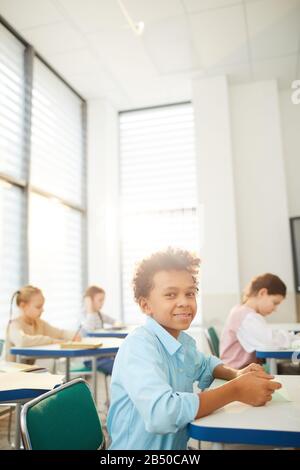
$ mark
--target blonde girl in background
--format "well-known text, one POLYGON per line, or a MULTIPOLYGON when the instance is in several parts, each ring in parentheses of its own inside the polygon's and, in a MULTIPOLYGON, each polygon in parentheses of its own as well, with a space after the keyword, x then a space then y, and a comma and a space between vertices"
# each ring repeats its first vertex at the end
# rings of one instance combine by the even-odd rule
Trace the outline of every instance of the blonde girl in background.
POLYGON ((60 329, 51 325, 40 318, 44 310, 45 299, 42 292, 39 288, 30 285, 26 285, 14 293, 12 297, 11 303, 10 320, 7 328, 6 343, 6 359, 10 361, 14 361, 16 357, 10 354, 10 348, 15 346, 18 347, 27 347, 59 343, 68 340, 81 340, 80 334, 74 337, 75 332, 60 329), (12 306, 15 297, 16 304, 19 308, 19 315, 16 319, 11 319, 12 313, 12 306))

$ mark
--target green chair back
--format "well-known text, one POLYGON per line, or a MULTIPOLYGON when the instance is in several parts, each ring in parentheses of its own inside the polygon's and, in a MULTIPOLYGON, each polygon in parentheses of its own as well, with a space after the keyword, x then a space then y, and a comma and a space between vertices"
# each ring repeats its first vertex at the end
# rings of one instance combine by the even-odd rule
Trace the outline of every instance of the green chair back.
POLYGON ((212 354, 218 357, 219 357, 219 338, 217 333, 214 327, 210 327, 205 330, 205 333, 211 350, 212 354))
POLYGON ((5 341, 4 339, 0 339, 0 356, 1 356, 3 349, 5 341))
POLYGON ((104 440, 102 429, 98 414, 91 392, 87 383, 82 379, 76 379, 54 389, 27 403, 23 408, 21 414, 21 431, 25 449, 36 450, 95 450, 103 446, 104 440))

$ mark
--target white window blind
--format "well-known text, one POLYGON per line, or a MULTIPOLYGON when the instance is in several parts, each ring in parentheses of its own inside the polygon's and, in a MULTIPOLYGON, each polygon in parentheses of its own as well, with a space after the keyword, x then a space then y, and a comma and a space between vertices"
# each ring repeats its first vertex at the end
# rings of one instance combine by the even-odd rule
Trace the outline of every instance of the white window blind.
POLYGON ((34 64, 32 122, 31 157, 31 184, 71 203, 81 205, 82 199, 83 142, 82 137, 82 100, 48 68, 40 60, 35 57, 34 64))
POLYGON ((23 123, 24 117, 23 113, 24 105, 24 47, 4 26, 0 24, 0 172, 16 178, 24 178, 23 147, 23 123))
POLYGON ((34 61, 33 86, 31 153, 31 169, 30 180, 33 190, 30 199, 30 221, 29 225, 30 241, 30 254, 29 267, 30 282, 35 284, 43 290, 46 300, 44 318, 53 324, 68 328, 76 327, 81 313, 83 283, 82 260, 82 239, 83 201, 82 186, 84 162, 83 147, 82 100, 61 80, 36 57, 34 61), (45 193, 51 197, 44 197, 45 193))
POLYGON ((120 116, 121 192, 122 234, 122 288, 124 320, 130 323, 141 323, 144 319, 133 299, 132 280, 135 262, 155 251, 171 246, 187 249, 198 252, 200 244, 197 204, 197 188, 193 109, 191 103, 123 113, 120 116))
POLYGON ((83 100, 61 79, 37 57, 34 50, 18 39, 0 22, 0 267, 0 338, 3 337, 8 318, 10 300, 12 293, 26 283, 34 284, 42 289, 46 297, 45 316, 51 323, 70 328, 75 326, 81 313, 83 280, 83 251, 82 230, 85 208, 83 202, 83 181, 85 177, 84 159, 83 100), (32 102, 31 98, 31 60, 34 56, 32 102), (29 208, 29 217, 26 209, 28 184, 30 189, 29 208), (29 234, 29 249, 26 242, 27 230, 29 234), (26 145, 29 137, 31 141, 30 148, 26 145), (27 274, 27 259, 30 268, 27 274))
POLYGON ((32 193, 30 199, 30 282, 34 285, 41 288, 45 296, 46 301, 44 311, 43 318, 53 324, 65 328, 76 328, 80 317, 82 301, 82 268, 81 245, 82 221, 81 213, 48 198, 32 193))
POLYGON ((8 321, 10 301, 12 293, 18 289, 23 279, 24 227, 24 203, 23 190, 9 182, 10 178, 19 180, 24 178, 25 164, 24 166, 23 141, 24 117, 23 113, 24 105, 24 46, 0 23, 0 174, 0 289, 0 338, 4 338, 6 327, 8 321))
POLYGON ((1 267, 0 272, 0 338, 4 338, 6 327, 9 317, 10 300, 13 293, 20 287, 23 277, 21 260, 24 249, 24 218, 23 191, 17 187, 0 180, 0 263, 1 267))

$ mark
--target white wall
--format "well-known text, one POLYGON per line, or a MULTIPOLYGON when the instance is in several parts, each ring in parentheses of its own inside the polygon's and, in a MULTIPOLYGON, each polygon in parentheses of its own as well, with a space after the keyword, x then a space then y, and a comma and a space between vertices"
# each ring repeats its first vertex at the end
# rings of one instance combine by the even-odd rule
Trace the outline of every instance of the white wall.
POLYGON ((213 324, 220 330, 230 309, 238 300, 239 285, 237 241, 236 236, 236 224, 232 159, 229 92, 227 81, 225 77, 216 77, 211 79, 197 80, 193 82, 193 97, 196 131, 196 147, 198 161, 199 191, 199 202, 203 207, 203 214, 204 226, 202 227, 203 239, 200 255, 202 259, 201 278, 201 287, 203 320, 205 324, 213 324))
MULTIPOLYGON (((280 104, 283 141, 284 157, 287 183, 288 201, 289 216, 291 217, 300 216, 300 181, 299 183, 300 168, 300 104, 293 104, 291 98, 292 89, 280 91, 280 104)), ((298 321, 300 321, 300 294, 297 294, 297 309, 298 321)))
POLYGON ((252 277, 260 273, 271 272, 281 277, 289 288, 287 298, 275 314, 269 317, 269 321, 293 321, 295 317, 295 297, 293 291, 293 277, 286 178, 284 165, 281 120, 279 104, 279 95, 276 81, 265 81, 231 87, 231 105, 234 171, 235 177, 240 279, 241 286, 245 286, 252 277))
POLYGON ((118 190, 119 186, 118 179, 119 175, 118 136, 118 113, 109 102, 103 99, 88 101, 88 174, 87 178, 88 196, 88 273, 89 285, 94 284, 102 286, 106 291, 106 300, 103 311, 119 320, 121 314, 120 303, 120 282, 119 229, 118 207, 119 197, 118 190))
MULTIPOLYGON (((286 179, 283 155, 283 150, 279 95, 275 81, 261 82, 229 87, 224 76, 194 81, 193 100, 195 109, 197 152, 199 167, 200 203, 204 205, 204 245, 202 249, 203 266, 202 277, 203 316, 206 324, 212 323, 219 327, 226 317, 230 309, 239 299, 243 288, 253 276, 267 271, 276 273, 284 280, 288 288, 288 296, 278 311, 271 316, 269 321, 295 321, 295 299, 293 284, 292 266, 286 179)), ((296 131, 290 152, 295 158, 296 131)), ((289 116, 288 130, 292 118, 289 116)))

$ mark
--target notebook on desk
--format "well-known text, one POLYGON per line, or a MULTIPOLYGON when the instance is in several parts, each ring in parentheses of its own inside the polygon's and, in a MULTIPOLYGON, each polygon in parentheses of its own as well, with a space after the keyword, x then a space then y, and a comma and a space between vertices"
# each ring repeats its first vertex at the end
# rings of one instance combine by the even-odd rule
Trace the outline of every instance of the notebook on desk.
POLYGON ((0 373, 3 372, 7 373, 8 372, 42 372, 47 371, 47 368, 39 366, 40 365, 32 365, 21 363, 10 362, 4 361, 0 361, 0 373))
POLYGON ((80 341, 67 341, 63 343, 60 344, 61 349, 94 349, 98 348, 102 346, 102 342, 100 342, 98 338, 86 337, 88 338, 84 338, 84 340, 80 341))

